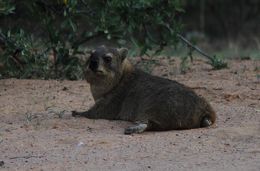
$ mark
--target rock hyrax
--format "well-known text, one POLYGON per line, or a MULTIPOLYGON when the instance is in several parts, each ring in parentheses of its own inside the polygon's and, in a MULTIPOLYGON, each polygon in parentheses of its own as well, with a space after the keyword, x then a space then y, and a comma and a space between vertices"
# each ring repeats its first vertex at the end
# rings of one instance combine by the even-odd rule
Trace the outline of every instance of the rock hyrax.
POLYGON ((101 46, 92 51, 91 55, 86 64, 85 75, 87 82, 90 83, 91 91, 96 104, 86 112, 79 112, 73 111, 72 116, 82 116, 93 119, 124 120, 134 122, 133 125, 125 129, 125 134, 140 133, 149 130, 161 131, 163 130, 188 129, 204 127, 210 126, 215 122, 216 114, 210 105, 204 98, 200 97, 191 89, 175 81, 150 75, 134 67, 127 59, 127 49, 123 48, 108 48, 104 46, 101 46))

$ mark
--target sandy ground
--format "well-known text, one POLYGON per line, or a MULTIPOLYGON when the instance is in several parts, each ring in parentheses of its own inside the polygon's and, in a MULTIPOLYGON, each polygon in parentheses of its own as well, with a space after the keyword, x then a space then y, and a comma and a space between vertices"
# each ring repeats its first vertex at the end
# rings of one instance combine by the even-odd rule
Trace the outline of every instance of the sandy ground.
POLYGON ((205 96, 217 112, 218 118, 215 126, 209 128, 178 131, 156 132, 146 132, 142 134, 128 135, 123 134, 124 128, 132 123, 121 121, 93 120, 83 118, 73 118, 70 114, 70 110, 88 110, 94 103, 90 93, 88 84, 84 81, 64 81, 22 80, 12 79, 0 80, 0 170, 69 170, 109 170, 114 171, 131 170, 135 171, 142 170, 195 170, 206 171, 213 170, 260 171, 260 84, 259 71, 260 61, 247 60, 243 61, 235 60, 229 61, 229 69, 214 70, 202 60, 196 60, 186 74, 180 74, 177 66, 179 61, 175 59, 167 60, 161 58, 160 65, 154 68, 153 74, 174 79, 191 87, 199 94, 205 96))

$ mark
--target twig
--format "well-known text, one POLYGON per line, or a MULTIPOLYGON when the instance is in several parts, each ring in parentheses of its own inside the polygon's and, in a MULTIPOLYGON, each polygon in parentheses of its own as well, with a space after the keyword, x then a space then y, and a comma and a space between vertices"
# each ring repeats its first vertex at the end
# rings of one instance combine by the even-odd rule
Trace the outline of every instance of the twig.
POLYGON ((201 89, 206 90, 207 88, 206 87, 194 86, 195 87, 191 87, 191 89, 201 89))
POLYGON ((17 47, 15 48, 20 49, 22 48, 16 46, 15 43, 13 40, 11 40, 7 37, 0 31, 0 40, 4 43, 6 44, 6 42, 11 44, 15 46, 17 47))
POLYGON ((33 158, 40 158, 44 156, 38 156, 30 155, 28 156, 23 156, 11 157, 8 159, 18 159, 22 158, 26 159, 33 158))
POLYGON ((184 42, 190 47, 198 52, 202 55, 206 57, 210 60, 214 60, 212 59, 214 58, 204 52, 196 46, 194 45, 189 41, 181 35, 179 34, 177 34, 178 39, 179 38, 184 42))

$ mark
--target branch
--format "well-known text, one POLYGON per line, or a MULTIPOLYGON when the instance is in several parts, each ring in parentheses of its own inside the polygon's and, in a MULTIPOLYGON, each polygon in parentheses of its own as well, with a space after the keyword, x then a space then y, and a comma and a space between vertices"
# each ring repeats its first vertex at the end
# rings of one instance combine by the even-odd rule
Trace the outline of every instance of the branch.
POLYGON ((51 50, 51 47, 47 47, 44 51, 36 56, 36 58, 39 58, 46 54, 47 52, 51 50))
POLYGON ((98 32, 97 33, 87 37, 85 37, 80 40, 76 41, 73 43, 71 44, 73 44, 72 47, 73 48, 75 48, 80 45, 95 38, 100 36, 103 35, 103 32, 100 31, 98 32))
POLYGON ((19 55, 23 50, 23 48, 17 46, 14 41, 5 36, 1 31, 0 33, 0 43, 4 44, 4 46, 8 46, 8 44, 10 44, 14 46, 15 48, 14 52, 11 56, 11 58, 19 67, 21 69, 23 68, 24 62, 19 59, 19 55))
POLYGON ((23 68, 24 62, 20 60, 18 56, 22 51, 21 49, 16 49, 12 56, 11 55, 11 59, 13 59, 13 60, 19 67, 21 70, 23 68))
POLYGON ((196 46, 194 45, 189 41, 182 36, 183 35, 177 34, 178 39, 179 38, 191 48, 194 50, 195 50, 201 54, 202 55, 206 57, 210 60, 212 61, 214 58, 204 52, 196 46))

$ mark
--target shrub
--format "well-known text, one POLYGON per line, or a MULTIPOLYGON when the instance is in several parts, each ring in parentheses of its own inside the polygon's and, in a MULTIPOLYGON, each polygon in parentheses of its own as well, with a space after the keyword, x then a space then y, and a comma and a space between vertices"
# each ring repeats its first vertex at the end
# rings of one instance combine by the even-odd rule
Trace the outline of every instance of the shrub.
POLYGON ((160 1, 154 0, 127 1, 113 0, 102 0, 98 1, 94 0, 36 0, 32 1, 28 0, 22 1, 4 1, 9 3, 3 3, 5 7, 4 12, 0 11, 0 15, 14 13, 8 16, 12 24, 3 23, 5 27, 1 30, 0 39, 4 53, 0 57, 0 62, 6 67, 0 77, 6 77, 29 78, 33 77, 48 78, 59 78, 78 79, 82 78, 82 73, 80 63, 76 55, 85 54, 81 46, 90 40, 100 38, 114 43, 120 46, 134 46, 137 50, 134 54, 142 55, 151 50, 157 53, 161 51, 166 46, 176 44, 177 40, 176 36, 180 29, 181 24, 177 21, 176 17, 182 10, 180 0, 164 0, 160 1), (51 54, 53 62, 48 59, 51 54))

